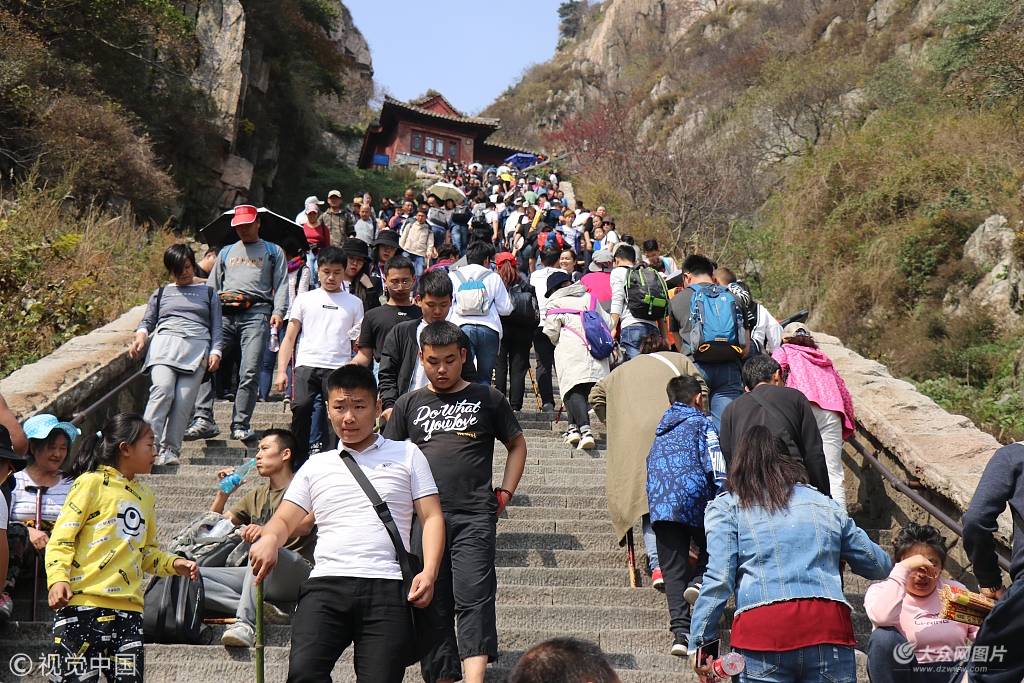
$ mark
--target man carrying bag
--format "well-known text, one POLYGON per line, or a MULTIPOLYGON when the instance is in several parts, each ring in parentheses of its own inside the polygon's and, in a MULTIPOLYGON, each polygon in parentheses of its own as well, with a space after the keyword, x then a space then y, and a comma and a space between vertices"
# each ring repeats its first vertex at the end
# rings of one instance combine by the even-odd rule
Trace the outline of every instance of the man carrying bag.
POLYGON ((433 644, 431 621, 425 609, 430 605, 444 547, 445 528, 437 491, 427 460, 415 444, 388 440, 372 433, 381 409, 372 370, 348 364, 332 372, 327 381, 327 408, 330 421, 340 440, 340 449, 313 454, 295 475, 280 507, 250 551, 250 560, 258 586, 277 562, 277 551, 310 511, 315 516, 318 532, 314 568, 301 590, 293 619, 288 683, 329 683, 334 664, 349 644, 354 644, 354 664, 358 683, 400 683, 408 665, 433 644), (416 574, 407 550, 414 512, 423 526, 423 569, 416 574))

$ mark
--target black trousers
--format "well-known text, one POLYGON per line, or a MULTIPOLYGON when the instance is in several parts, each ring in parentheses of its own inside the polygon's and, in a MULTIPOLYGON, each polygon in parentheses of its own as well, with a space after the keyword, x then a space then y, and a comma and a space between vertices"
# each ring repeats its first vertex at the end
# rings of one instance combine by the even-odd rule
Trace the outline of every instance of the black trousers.
POLYGON ((407 669, 403 663, 412 645, 412 624, 408 605, 401 580, 342 577, 321 577, 306 580, 300 589, 298 605, 292 619, 288 683, 330 683, 332 670, 340 656, 350 644, 354 645, 354 664, 357 683, 400 683, 407 669))
MULTIPOLYGON (((472 656, 487 655, 489 662, 494 662, 498 653, 495 602, 497 585, 495 568, 496 526, 497 518, 494 514, 450 511, 444 513, 446 525, 446 546, 435 585, 433 601, 445 623, 445 633, 441 643, 420 663, 425 683, 462 678, 461 661, 472 656)), ((422 557, 422 530, 416 517, 413 529, 412 550, 422 557)))
MULTIPOLYGON (((335 369, 300 366, 293 369, 294 398, 292 404, 291 430, 296 437, 300 449, 304 449, 304 455, 308 454, 310 432, 315 399, 318 394, 323 396, 326 405, 327 394, 326 383, 328 377, 335 369)), ((322 450, 331 450, 337 446, 338 438, 329 420, 323 435, 322 450)))
POLYGON ((55 645, 54 658, 46 663, 50 669, 50 681, 61 683, 80 683, 84 681, 98 681, 104 678, 110 683, 142 683, 144 679, 143 613, 94 607, 77 606, 59 609, 56 613, 53 631, 55 645))
POLYGON ((525 328, 509 325, 504 328, 495 369, 496 388, 505 394, 513 410, 522 410, 524 401, 526 376, 530 366, 529 356, 533 339, 533 328, 525 328))
POLYGON ((652 526, 656 537, 658 554, 665 586, 665 591, 670 617, 670 629, 677 635, 690 632, 691 609, 684 597, 685 590, 688 584, 701 578, 707 569, 708 559, 706 536, 703 528, 674 522, 660 521, 653 521, 652 526), (691 540, 700 550, 697 565, 691 569, 688 562, 691 540))
POLYGON ((576 425, 577 427, 590 426, 588 397, 590 392, 596 383, 583 383, 575 386, 567 392, 563 398, 563 402, 568 410, 568 420, 570 425, 576 425))
POLYGON ((1020 683, 1024 678, 1024 648, 1019 647, 1024 641, 1024 572, 1015 580, 985 619, 977 634, 972 655, 969 678, 971 683, 1020 683), (982 656, 983 648, 987 649, 987 658, 982 656))
POLYGON ((542 402, 546 404, 554 404, 554 400, 552 384, 552 371, 554 367, 554 345, 544 332, 539 327, 534 333, 533 343, 537 356, 537 366, 536 379, 542 402))

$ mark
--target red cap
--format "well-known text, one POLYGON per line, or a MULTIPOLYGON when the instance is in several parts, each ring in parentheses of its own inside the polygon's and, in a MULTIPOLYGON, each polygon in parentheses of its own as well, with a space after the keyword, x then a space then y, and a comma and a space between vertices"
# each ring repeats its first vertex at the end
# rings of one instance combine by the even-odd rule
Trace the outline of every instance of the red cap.
POLYGON ((511 263, 515 264, 516 260, 512 254, 508 252, 503 252, 498 254, 495 261, 498 266, 502 265, 505 263, 511 263))
POLYGON ((231 223, 232 227, 239 225, 252 223, 257 219, 258 215, 257 208, 251 205, 239 205, 234 208, 234 214, 231 223))

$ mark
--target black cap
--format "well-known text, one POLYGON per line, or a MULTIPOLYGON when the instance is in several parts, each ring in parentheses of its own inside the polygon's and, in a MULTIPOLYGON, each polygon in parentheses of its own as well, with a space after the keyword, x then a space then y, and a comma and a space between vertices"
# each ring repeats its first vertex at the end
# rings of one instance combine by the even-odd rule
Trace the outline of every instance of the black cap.
POLYGON ((343 253, 347 255, 357 256, 367 260, 370 258, 369 247, 365 242, 357 238, 348 238, 343 243, 341 247, 343 253))
POLYGON ((400 248, 399 239, 399 235, 395 231, 388 229, 384 229, 379 232, 377 236, 371 244, 374 247, 384 245, 393 247, 397 249, 400 248))
POLYGON ((550 298, 552 294, 566 282, 571 282, 572 278, 570 274, 563 270, 558 270, 549 275, 546 282, 547 290, 545 296, 546 298, 550 298))
POLYGON ((10 461, 13 471, 19 471, 25 468, 28 463, 27 457, 18 455, 14 450, 12 441, 9 430, 6 426, 0 424, 0 458, 10 461))

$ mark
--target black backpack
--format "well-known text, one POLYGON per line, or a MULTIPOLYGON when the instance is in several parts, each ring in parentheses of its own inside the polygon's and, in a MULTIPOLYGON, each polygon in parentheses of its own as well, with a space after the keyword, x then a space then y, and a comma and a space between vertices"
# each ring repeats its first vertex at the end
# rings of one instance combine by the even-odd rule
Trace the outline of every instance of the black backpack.
POLYGON ((628 271, 625 284, 626 294, 626 305, 633 317, 642 320, 657 321, 664 318, 668 307, 668 289, 663 277, 656 270, 645 264, 641 264, 631 267, 628 271))
POLYGON ((513 310, 508 316, 501 316, 502 324, 525 327, 536 327, 540 321, 539 305, 534 287, 527 282, 521 281, 512 285, 508 291, 510 299, 513 305, 513 310))
POLYGON ((455 208, 452 214, 451 219, 452 222, 459 225, 468 225, 473 216, 470 208, 465 206, 460 206, 455 208))
POLYGON ((191 581, 189 577, 176 575, 154 579, 146 590, 144 596, 144 642, 168 644, 200 644, 204 617, 205 592, 202 579, 191 581))

